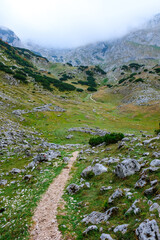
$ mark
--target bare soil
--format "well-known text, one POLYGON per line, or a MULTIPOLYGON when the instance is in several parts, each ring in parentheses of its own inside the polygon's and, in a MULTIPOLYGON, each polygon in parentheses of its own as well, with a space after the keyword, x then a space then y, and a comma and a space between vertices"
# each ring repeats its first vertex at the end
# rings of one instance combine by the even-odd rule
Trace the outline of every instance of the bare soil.
POLYGON ((69 175, 71 169, 73 164, 77 157, 79 151, 75 151, 69 162, 67 167, 63 169, 61 173, 55 178, 53 182, 49 187, 47 191, 42 197, 34 213, 33 220, 34 223, 30 232, 30 240, 63 240, 62 235, 58 228, 58 225, 56 217, 57 213, 58 204, 60 201, 66 184, 70 176, 69 175))

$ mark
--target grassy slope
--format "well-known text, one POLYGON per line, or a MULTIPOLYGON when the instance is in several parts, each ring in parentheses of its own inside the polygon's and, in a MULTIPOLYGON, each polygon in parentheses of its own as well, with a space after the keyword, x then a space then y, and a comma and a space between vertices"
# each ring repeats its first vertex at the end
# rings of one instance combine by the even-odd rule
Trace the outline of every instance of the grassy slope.
MULTIPOLYGON (((0 120, 1 126, 5 126, 5 122, 11 121, 20 127, 18 129, 24 129, 36 132, 35 137, 43 138, 48 141, 61 144, 70 143, 78 143, 87 144, 90 134, 79 133, 73 132, 74 137, 70 140, 65 139, 68 134, 67 129, 71 127, 85 126, 96 127, 110 131, 127 132, 139 134, 139 130, 145 130, 149 133, 153 133, 153 130, 158 127, 159 111, 157 107, 147 106, 136 107, 132 106, 123 106, 117 109, 117 103, 122 99, 121 95, 116 96, 102 88, 97 93, 93 94, 93 98, 98 101, 96 103, 91 100, 88 92, 79 93, 75 92, 59 92, 55 89, 52 93, 44 90, 38 86, 34 85, 31 81, 28 85, 20 84, 17 86, 9 85, 4 73, 0 71, 0 99, 3 103, 1 107, 1 118, 0 120), (30 110, 34 107, 49 103, 63 108, 67 111, 63 113, 49 112, 40 112, 24 114, 20 118, 11 113, 14 109, 21 109, 30 110)), ((0 213, 1 221, 1 232, 2 236, 0 239, 25 239, 27 235, 27 229, 30 222, 33 211, 41 195, 47 188, 52 179, 59 173, 63 166, 62 158, 57 160, 58 167, 53 160, 52 165, 44 163, 32 173, 34 176, 34 180, 27 184, 22 180, 23 176, 12 176, 11 174, 3 177, 8 180, 9 185, 6 187, 2 187, 0 195, 2 202, 2 209, 6 207, 5 213, 0 213), (15 184, 10 184, 13 180, 18 182, 15 184), (48 171, 42 172, 47 169, 48 171)), ((12 150, 14 154, 10 156, 4 151, 1 160, 1 173, 5 173, 9 171, 14 167, 22 169, 30 162, 32 161, 32 157, 28 157, 24 156, 24 152, 16 153, 12 150)), ((75 71, 75 68, 49 64, 46 67, 47 71, 51 71, 52 75, 57 77, 62 71, 75 71)), ((38 153, 38 145, 42 140, 38 140, 30 143, 34 145, 31 151, 34 155, 38 153)), ((13 65, 12 60, 7 60, 1 54, 1 60, 9 65, 13 65)), ((76 79, 85 79, 84 74, 76 72, 76 79)), ((86 191, 85 198, 91 199, 93 192, 86 191)), ((62 156, 72 153, 70 151, 66 151, 62 153, 62 156)), ((81 164, 77 163, 78 171, 81 171, 81 164)), ((38 67, 40 68, 45 65, 39 62, 38 67)), ((103 208, 104 197, 100 203, 103 208)), ((83 168, 89 161, 83 162, 83 168)), ((93 155, 87 158, 92 159, 93 155)), ((95 184, 95 189, 99 188, 95 184)), ((80 200, 82 196, 78 195, 80 200)), ((74 217, 71 213, 70 217, 74 217)), ((84 227, 80 227, 79 231, 84 227)), ((17 146, 12 146, 13 149, 17 146)), ((12 149, 8 148, 9 152, 12 149)), ((92 209, 86 210, 86 212, 92 209)))

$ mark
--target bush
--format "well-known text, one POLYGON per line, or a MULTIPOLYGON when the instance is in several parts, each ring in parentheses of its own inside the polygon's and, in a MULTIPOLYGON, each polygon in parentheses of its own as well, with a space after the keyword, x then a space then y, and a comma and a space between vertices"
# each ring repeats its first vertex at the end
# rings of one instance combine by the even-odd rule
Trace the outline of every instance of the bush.
POLYGON ((160 134, 160 128, 156 130, 155 131, 155 132, 157 135, 160 134))
POLYGON ((91 92, 97 91, 97 89, 93 87, 88 87, 87 90, 91 92))
POLYGON ((79 92, 83 92, 84 90, 80 88, 77 88, 76 91, 79 92))
POLYGON ((25 83, 27 83, 27 80, 25 76, 21 74, 17 73, 13 75, 13 77, 25 83))
POLYGON ((136 82, 143 82, 145 81, 141 78, 139 78, 134 81, 136 82))
POLYGON ((89 143, 92 146, 96 146, 104 142, 107 144, 105 145, 107 145, 111 144, 116 143, 124 138, 124 134, 122 133, 111 133, 109 134, 104 135, 106 136, 102 136, 90 138, 89 143))

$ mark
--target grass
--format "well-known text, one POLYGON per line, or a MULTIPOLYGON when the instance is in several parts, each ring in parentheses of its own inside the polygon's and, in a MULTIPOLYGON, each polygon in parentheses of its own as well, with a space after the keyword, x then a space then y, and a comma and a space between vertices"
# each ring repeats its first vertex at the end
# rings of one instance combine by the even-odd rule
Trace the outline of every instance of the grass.
MULTIPOLYGON (((25 130, 27 137, 24 133, 23 139, 28 141, 31 156, 27 156, 21 145, 24 145, 20 138, 12 144, 10 144, 1 152, 0 171, 1 177, 8 180, 8 185, 0 188, 0 199, 2 203, 0 210, 6 210, 0 213, 1 239, 9 240, 16 239, 28 239, 28 229, 31 223, 31 218, 34 210, 41 196, 47 189, 53 178, 59 174, 64 165, 61 158, 51 162, 51 166, 47 163, 42 163, 32 172, 33 178, 28 182, 23 181, 24 173, 17 175, 13 175, 8 172, 13 168, 25 169, 23 168, 32 161, 34 155, 40 152, 47 151, 47 148, 41 148, 40 144, 44 141, 60 144, 77 143, 86 145, 92 135, 78 132, 67 132, 70 127, 98 127, 111 132, 134 133, 139 137, 141 129, 149 134, 153 133, 158 127, 160 117, 159 108, 159 104, 151 104, 147 106, 138 106, 122 104, 122 93, 113 94, 111 90, 104 87, 99 88, 98 92, 94 93, 93 98, 98 102, 94 102, 90 99, 90 95, 85 91, 81 93, 73 92, 66 92, 62 93, 54 89, 53 92, 46 91, 41 87, 31 82, 26 85, 22 84, 14 85, 9 85, 4 73, 0 71, 0 100, 3 104, 0 107, 1 114, 0 119, 1 131, 0 135, 1 139, 6 139, 3 132, 10 131, 17 132, 25 130), (28 111, 32 111, 34 107, 41 106, 48 103, 66 109, 66 112, 32 112, 17 116, 11 113, 14 110, 19 109, 28 111), (71 134, 74 136, 70 140, 66 139, 67 134, 71 134), (7 130, 7 126, 11 126, 7 130), (33 134, 33 138, 29 136, 33 134), (15 183, 10 182, 15 181, 15 183)), ((90 213, 93 210, 104 211, 104 205, 109 196, 117 187, 117 179, 113 175, 112 171, 115 165, 113 164, 109 169, 108 173, 88 180, 91 184, 91 189, 85 189, 73 196, 63 195, 67 205, 64 212, 60 210, 59 217, 60 229, 64 234, 66 239, 85 239, 82 233, 86 227, 81 223, 82 215, 90 213), (108 193, 100 194, 99 190, 102 185, 114 187, 108 193), (68 226, 65 229, 63 225, 68 226)), ((121 149, 117 151, 117 145, 111 145, 111 153, 102 152, 88 155, 86 160, 78 161, 73 169, 71 182, 79 183, 81 171, 92 162, 93 159, 97 157, 102 158, 108 156, 117 156, 121 154, 126 157, 128 153, 127 149, 121 149)), ((78 72, 75 67, 65 66, 58 64, 49 64, 46 67, 53 77, 58 77, 63 72, 75 72, 75 78, 67 82, 82 80, 86 80, 86 74, 82 72, 78 72)), ((120 223, 128 221, 129 217, 124 216, 125 209, 128 209, 131 202, 123 197, 118 204, 121 210, 118 216, 112 219, 108 226, 102 222, 104 231, 120 223)), ((133 229, 139 224, 135 222, 136 217, 132 215, 129 228, 129 235, 119 236, 119 239, 133 239, 133 229)), ((133 184, 137 181, 139 175, 135 175, 119 183, 119 188, 129 187, 133 188, 133 184)), ((129 153, 133 157, 139 157, 144 153, 144 148, 134 147, 134 151, 129 153)), ((15 65, 14 61, 7 61, 0 54, 0 59, 7 65, 15 65)), ((89 235, 89 239, 98 239, 100 233, 96 232, 89 235)), ((71 153, 70 149, 65 151, 61 151, 62 157, 71 153)), ((143 191, 137 189, 137 194, 133 197, 138 198, 143 191)), ((140 219, 148 218, 147 212, 143 215, 141 212, 140 219)), ((146 202, 140 201, 141 208, 147 207, 146 202)), ((85 90, 87 86, 75 85, 85 90)), ((101 82, 101 76, 96 76, 98 82, 101 82)), ((43 64, 38 64, 38 68, 43 68, 43 64)), ((155 178, 159 178, 159 173, 155 173, 155 178)), ((154 178, 151 174, 149 178, 154 178)), ((102 79, 106 78, 102 75, 102 79)))
MULTIPOLYGON (((85 237, 82 233, 90 224, 85 225, 81 221, 85 215, 89 214, 93 211, 103 212, 111 207, 116 206, 120 208, 117 214, 110 218, 108 223, 102 223, 97 225, 98 228, 103 227, 103 232, 110 234, 113 238, 118 240, 125 239, 136 239, 135 230, 143 220, 148 219, 152 219, 149 212, 149 206, 147 203, 149 199, 152 200, 154 196, 144 197, 144 190, 150 187, 149 183, 142 189, 134 189, 134 185, 140 177, 139 172, 131 176, 126 178, 122 181, 117 177, 113 174, 113 170, 117 163, 107 166, 109 171, 98 176, 94 176, 87 180, 91 185, 90 189, 84 188, 74 195, 70 195, 66 192, 63 197, 66 203, 65 205, 65 209, 59 209, 58 219, 59 227, 63 234, 64 239, 90 239, 95 240, 100 238, 101 232, 91 232, 85 237), (117 188, 123 189, 123 197, 117 199, 111 204, 108 203, 108 199, 111 195, 117 188), (125 224, 129 223, 128 231, 123 235, 119 232, 115 234, 112 230, 118 225, 125 224), (134 213, 126 214, 131 205, 137 198, 140 202, 135 205, 141 209, 141 212, 136 215, 134 213), (133 195, 131 199, 126 198, 124 189, 129 188, 133 195), (104 192, 100 192, 100 188, 103 186, 112 186, 112 189, 104 192), (67 226, 64 229, 63 225, 67 226)), ((110 145, 111 149, 108 153, 103 152, 103 147, 98 149, 98 153, 92 154, 84 155, 88 159, 77 161, 75 164, 74 170, 72 173, 72 178, 67 185, 73 183, 80 184, 81 173, 84 168, 91 164, 94 159, 102 159, 105 157, 119 157, 123 160, 123 157, 127 157, 129 153, 128 149, 132 144, 128 143, 128 146, 122 149, 117 150, 117 144, 110 145)), ((130 152, 130 157, 138 159, 142 156, 145 151, 150 151, 150 156, 152 155, 152 151, 149 148, 145 150, 145 147, 135 147, 136 142, 132 147, 134 150, 130 152)), ((160 175, 160 171, 153 173, 148 173, 150 180, 159 179, 160 175)), ((159 225, 160 221, 156 212, 154 218, 159 225)), ((144 158, 150 162, 152 160, 149 156, 144 158)), ((156 146, 159 146, 160 142, 156 142, 156 146)), ((159 184, 157 187, 159 188, 159 184)))

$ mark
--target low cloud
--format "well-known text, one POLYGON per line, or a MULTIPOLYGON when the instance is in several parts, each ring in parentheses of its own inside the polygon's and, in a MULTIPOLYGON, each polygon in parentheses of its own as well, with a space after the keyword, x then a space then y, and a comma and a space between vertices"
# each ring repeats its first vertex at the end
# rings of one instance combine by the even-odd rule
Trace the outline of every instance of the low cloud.
POLYGON ((0 24, 13 30, 24 42, 29 40, 44 46, 56 48, 69 48, 76 47, 90 43, 94 43, 94 42, 114 39, 122 36, 134 29, 139 27, 156 14, 160 12, 160 0, 136 0, 132 1, 124 0, 75 0, 22 0, 1 0, 0 15, 0 24))

